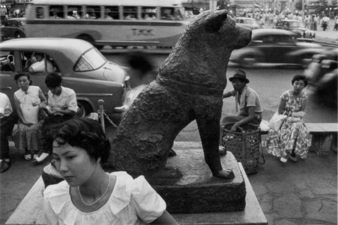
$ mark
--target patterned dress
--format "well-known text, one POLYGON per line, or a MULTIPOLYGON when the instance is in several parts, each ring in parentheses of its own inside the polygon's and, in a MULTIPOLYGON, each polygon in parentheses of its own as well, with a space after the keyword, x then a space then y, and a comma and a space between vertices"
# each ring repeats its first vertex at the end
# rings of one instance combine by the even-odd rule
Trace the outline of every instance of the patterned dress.
MULTIPOLYGON (((14 143, 17 149, 21 150, 38 151, 41 147, 40 141, 41 137, 40 131, 41 127, 41 122, 28 126, 24 125, 20 119, 15 126, 12 133, 14 143)), ((21 109, 25 105, 32 105, 32 103, 40 104, 39 92, 40 88, 36 86, 29 86, 29 87, 26 93, 20 89, 14 93, 14 94, 19 101, 21 109)))
MULTIPOLYGON (((289 116, 283 123, 279 131, 276 131, 272 129, 269 130, 269 135, 267 141, 267 152, 277 157, 287 157, 291 153, 294 148, 295 154, 299 156, 303 159, 306 158, 311 142, 310 134, 304 123, 302 119, 298 117, 299 118, 289 116)), ((293 96, 291 91, 288 90, 283 93, 281 97, 286 102, 285 109, 287 111, 296 112, 300 111, 302 106, 302 102, 307 99, 307 95, 304 91, 298 96, 293 96)))

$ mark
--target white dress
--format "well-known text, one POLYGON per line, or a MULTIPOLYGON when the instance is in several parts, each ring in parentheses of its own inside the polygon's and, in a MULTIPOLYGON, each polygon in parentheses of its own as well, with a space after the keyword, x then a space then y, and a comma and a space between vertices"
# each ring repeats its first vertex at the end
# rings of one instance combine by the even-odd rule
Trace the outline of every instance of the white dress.
POLYGON ((110 174, 116 176, 116 181, 114 189, 107 203, 98 210, 93 212, 87 213, 81 211, 73 205, 70 195, 70 187, 66 181, 63 181, 58 184, 48 186, 44 192, 44 211, 47 223, 47 224, 72 225, 113 225, 146 224, 151 222, 161 216, 166 209, 166 203, 148 183, 143 176, 138 177, 135 180, 125 172, 114 172, 110 174))

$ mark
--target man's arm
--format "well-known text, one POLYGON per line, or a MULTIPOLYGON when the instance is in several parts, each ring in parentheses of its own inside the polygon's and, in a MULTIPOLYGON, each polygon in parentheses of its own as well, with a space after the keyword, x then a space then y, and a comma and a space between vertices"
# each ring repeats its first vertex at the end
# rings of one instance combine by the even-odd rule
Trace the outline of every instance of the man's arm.
POLYGON ((249 115, 241 120, 237 122, 233 125, 231 129, 232 131, 236 131, 237 127, 242 126, 242 125, 250 123, 256 116, 255 113, 255 106, 252 106, 248 107, 248 109, 249 115))
POLYGON ((223 98, 227 98, 233 96, 234 96, 234 90, 230 91, 223 93, 223 98))

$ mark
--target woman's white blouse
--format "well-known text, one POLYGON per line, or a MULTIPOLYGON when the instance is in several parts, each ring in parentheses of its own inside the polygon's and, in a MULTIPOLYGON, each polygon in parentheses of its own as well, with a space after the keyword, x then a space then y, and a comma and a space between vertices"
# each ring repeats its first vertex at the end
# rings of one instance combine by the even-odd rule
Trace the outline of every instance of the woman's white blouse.
POLYGON ((76 224, 81 225, 115 225, 119 224, 123 225, 136 224, 144 224, 149 223, 161 216, 166 209, 166 203, 148 183, 143 176, 138 177, 135 180, 125 172, 114 172, 110 174, 116 176, 116 181, 114 189, 107 203, 98 210, 93 212, 87 213, 81 211, 73 205, 69 192, 70 187, 66 181, 63 181, 58 184, 48 186, 44 192, 44 211, 47 222, 47 224, 72 225, 76 224))

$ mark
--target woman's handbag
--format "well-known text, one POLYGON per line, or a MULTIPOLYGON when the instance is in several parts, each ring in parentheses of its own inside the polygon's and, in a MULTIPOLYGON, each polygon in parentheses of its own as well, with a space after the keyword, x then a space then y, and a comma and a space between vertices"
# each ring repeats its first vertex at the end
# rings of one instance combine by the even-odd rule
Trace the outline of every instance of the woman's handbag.
POLYGON ((283 122, 286 120, 287 116, 283 114, 279 114, 277 111, 272 117, 269 122, 269 127, 274 130, 276 131, 280 131, 279 130, 283 122))

